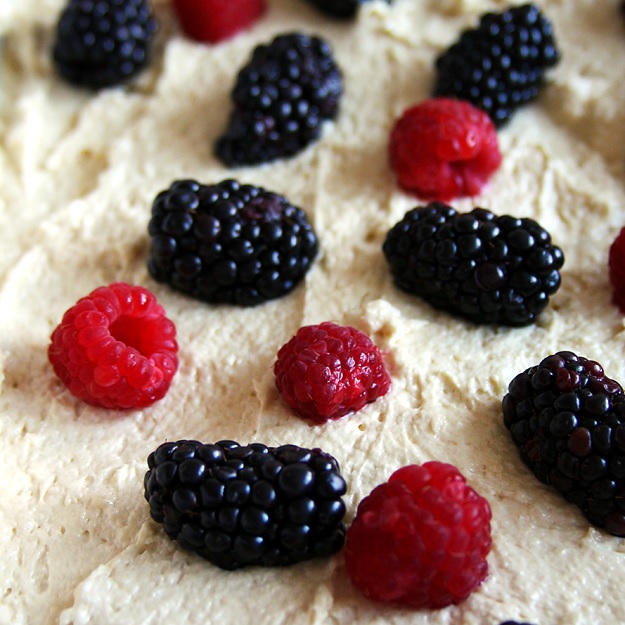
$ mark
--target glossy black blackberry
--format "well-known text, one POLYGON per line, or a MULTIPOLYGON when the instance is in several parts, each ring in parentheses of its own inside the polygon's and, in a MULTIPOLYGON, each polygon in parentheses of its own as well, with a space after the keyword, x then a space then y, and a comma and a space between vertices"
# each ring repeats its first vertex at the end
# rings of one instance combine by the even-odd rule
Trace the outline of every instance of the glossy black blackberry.
POLYGON ((490 13, 483 15, 477 28, 465 30, 458 41, 436 59, 437 76, 434 91, 434 96, 451 97, 467 100, 487 113, 498 127, 502 126, 517 108, 536 98, 543 83, 546 70, 556 65, 560 57, 551 23, 533 3, 511 8, 500 14, 490 13))
POLYGON ((73 84, 94 89, 108 87, 126 82, 146 66, 150 59, 151 44, 157 25, 149 4, 146 0, 70 0, 59 19, 53 53, 53 59, 58 72, 64 79, 73 84))
POLYGON ((532 624, 525 622, 521 622, 510 620, 500 623, 500 625, 532 625, 532 624))
POLYGON ((521 458, 539 480, 554 487, 569 501, 579 506, 590 522, 618 536, 625 536, 625 396, 619 383, 607 377, 600 364, 569 352, 557 352, 512 379, 502 403, 504 422, 520 452, 521 458))
POLYGON ((303 34, 287 34, 279 36, 270 43, 256 48, 249 63, 239 73, 232 95, 234 106, 226 133, 218 139, 215 148, 217 156, 228 166, 254 165, 297 154, 321 135, 323 122, 336 117, 342 92, 342 75, 334 60, 330 46, 320 38, 303 34))
POLYGON ((383 245, 383 250, 395 282, 399 288, 423 298, 435 307, 456 313, 476 323, 520 326, 532 323, 548 304, 550 297, 560 286, 560 270, 564 261, 562 250, 552 244, 549 233, 531 219, 497 215, 485 209, 477 208, 468 213, 459 213, 451 207, 441 203, 434 202, 410 211, 389 232, 383 245))
MULTIPOLYGON (((355 16, 362 5, 367 3, 371 0, 306 0, 311 4, 315 6, 320 10, 326 14, 341 18, 350 18, 355 16)), ((393 0, 385 0, 385 2, 389 3, 393 0)))
POLYGON ((251 185, 240 185, 236 180, 227 180, 215 185, 203 185, 193 180, 181 180, 173 183, 169 189, 158 194, 154 202, 148 230, 151 237, 148 268, 154 278, 196 298, 211 303, 228 303, 244 306, 252 306, 285 295, 294 289, 307 273, 318 251, 317 238, 304 212, 279 195, 251 185))
POLYGON ((347 489, 336 459, 319 449, 308 449, 289 444, 273 448, 257 443, 242 446, 232 441, 222 441, 212 444, 184 441, 164 443, 149 455, 144 487, 152 518, 163 525, 166 533, 184 548, 193 551, 224 569, 236 569, 248 565, 282 566, 313 558, 333 555, 343 547, 345 533, 343 518, 346 508, 342 498, 347 489))

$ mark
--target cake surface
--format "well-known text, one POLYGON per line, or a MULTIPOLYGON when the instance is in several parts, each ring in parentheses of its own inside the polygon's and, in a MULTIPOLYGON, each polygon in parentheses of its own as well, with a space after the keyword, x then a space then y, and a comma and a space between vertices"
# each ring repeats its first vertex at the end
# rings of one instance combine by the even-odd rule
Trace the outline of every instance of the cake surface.
POLYGON ((451 202, 461 212, 479 205, 497 213, 537 219, 566 254, 561 287, 534 325, 521 328, 476 326, 396 289, 380 249, 389 228, 420 201, 400 191, 388 163, 388 139, 393 123, 406 108, 432 95, 435 57, 485 12, 508 6, 496 0, 402 0, 366 4, 354 22, 333 21, 300 0, 269 0, 267 14, 248 31, 216 46, 196 43, 183 36, 166 1, 153 3, 160 25, 152 65, 127 87, 91 92, 68 86, 53 71, 50 50, 61 0, 21 0, 0 6, 0 232, 0 451, 5 469, 0 500, 0 623, 43 625, 182 623, 488 625, 511 619, 542 625, 614 624, 623 620, 621 581, 625 572, 625 541, 591 526, 577 508, 541 483, 523 465, 503 423, 501 401, 513 376, 561 349, 601 362, 608 376, 625 383, 625 324, 611 297, 607 263, 609 246, 625 222, 624 28, 618 0, 537 1, 554 25, 562 56, 539 97, 498 132, 503 163, 479 197, 451 202), (486 581, 462 604, 436 611, 417 611, 373 604, 351 587, 341 555, 284 568, 225 572, 175 545, 151 518, 142 492, 147 457, 161 442, 187 438, 210 442, 222 439, 323 448, 339 460, 347 486, 347 524, 364 496, 401 466, 435 460, 455 464, 491 506, 493 544, 486 581), (289 295, 252 308, 204 304, 153 281, 147 270, 148 224, 153 198, 176 179, 193 178, 208 184, 232 178, 281 193, 307 213, 319 238, 320 252, 303 282, 289 295), (115 413, 80 403, 58 381, 46 357, 50 336, 66 309, 96 287, 120 280, 150 288, 177 326, 180 367, 166 397, 147 409, 115 413), (293 30, 320 35, 331 44, 346 84, 340 112, 316 143, 294 157, 265 165, 226 169, 213 154, 213 143, 226 127, 234 76, 256 45, 293 30), (355 414, 315 427, 295 416, 277 392, 272 373, 277 351, 302 325, 327 321, 352 325, 368 333, 384 355, 393 381, 390 392, 355 414))

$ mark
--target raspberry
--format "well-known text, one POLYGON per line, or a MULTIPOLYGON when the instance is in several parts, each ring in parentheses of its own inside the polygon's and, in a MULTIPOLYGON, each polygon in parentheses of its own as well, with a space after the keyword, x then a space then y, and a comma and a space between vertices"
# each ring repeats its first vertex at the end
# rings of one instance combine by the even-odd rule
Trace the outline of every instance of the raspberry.
POLYGON ((326 557, 336 553, 343 547, 345 530, 342 520, 345 513, 345 505, 342 498, 347 489, 335 458, 319 449, 308 449, 290 445, 271 447, 257 443, 242 446, 233 441, 221 441, 211 444, 182 440, 163 444, 148 456, 148 470, 144 479, 145 496, 153 519, 162 524, 167 535, 185 549, 195 552, 221 568, 230 570, 249 565, 282 566, 318 557, 326 557))
POLYGON ((53 58, 59 74, 70 83, 95 89, 111 86, 126 82, 144 68, 150 60, 152 41, 157 25, 148 2, 144 0, 70 0, 59 19, 53 53, 53 58))
POLYGON ((390 230, 383 245, 383 251, 397 286, 410 293, 420 296, 434 306, 462 316, 478 324, 495 323, 513 326, 532 324, 549 303, 549 297, 558 290, 561 280, 559 270, 565 261, 561 249, 552 244, 550 234, 532 219, 498 215, 478 207, 467 213, 458 213, 451 207, 441 203, 431 204, 411 210, 390 230))
POLYGON ((606 376, 601 364, 564 350, 547 357, 538 364, 517 375, 511 382, 502 403, 504 422, 520 452, 520 457, 541 482, 551 485, 570 502, 578 506, 590 522, 617 536, 625 536, 625 396, 620 384, 606 376))
POLYGON ((468 101, 487 113, 498 128, 506 123, 517 108, 535 99, 544 81, 545 72, 559 62, 559 55, 554 36, 552 24, 534 4, 527 4, 506 10, 502 13, 488 13, 483 15, 477 28, 464 31, 459 40, 436 60, 437 80, 434 90, 434 96, 454 97, 468 101))
POLYGON ((352 327, 339 325, 329 322, 302 327, 279 351, 274 370, 277 387, 287 403, 297 414, 318 424, 355 412, 387 393, 390 387, 390 378, 385 368, 380 352, 367 335, 352 327))
POLYGON ((419 608, 440 608, 463 601, 474 591, 487 576, 488 568, 486 558, 491 546, 490 520, 491 512, 488 502, 466 483, 465 479, 454 466, 436 461, 402 467, 390 477, 389 481, 376 487, 358 506, 356 517, 347 532, 345 554, 347 572, 353 584, 370 600, 419 608))
POLYGON ((48 357, 56 373, 74 396, 90 404, 107 408, 124 409, 147 407, 166 394, 178 365, 175 327, 152 293, 145 288, 124 283, 114 283, 104 287, 100 287, 81 299, 65 313, 61 322, 52 334, 48 357))
MULTIPOLYGON (((323 12, 329 15, 340 18, 350 18, 355 16, 362 5, 367 3, 371 0, 308 0, 309 3, 314 5, 323 12)), ((393 0, 384 0, 389 3, 393 0)))
POLYGON ((174 0, 173 4, 180 23, 185 33, 190 37, 198 41, 216 43, 230 38, 236 34, 251 27, 266 12, 266 0, 174 0))
POLYGON ((335 62, 329 44, 317 37, 296 33, 277 36, 271 43, 256 47, 249 63, 239 72, 232 96, 234 106, 226 133, 218 139, 215 148, 216 155, 229 167, 263 163, 297 154, 320 137, 324 122, 337 117, 342 90, 342 75, 335 62))
POLYGON ((198 299, 212 303, 230 303, 242 306, 252 306, 284 295, 293 290, 306 275, 318 251, 317 238, 303 210, 290 204, 284 197, 259 187, 240 185, 236 180, 226 180, 216 185, 202 185, 192 179, 173 182, 169 189, 158 194, 154 202, 149 227, 151 244, 148 268, 154 278, 198 299))
POLYGON ((467 102, 440 98, 425 101, 405 111, 393 128, 390 139, 390 162, 401 188, 425 199, 440 200, 449 200, 456 197, 477 195, 500 165, 501 159, 495 127, 487 115, 467 102))
POLYGON ((622 313, 625 314, 625 229, 623 227, 611 245, 609 252, 609 277, 612 287, 612 303, 617 306, 622 313))

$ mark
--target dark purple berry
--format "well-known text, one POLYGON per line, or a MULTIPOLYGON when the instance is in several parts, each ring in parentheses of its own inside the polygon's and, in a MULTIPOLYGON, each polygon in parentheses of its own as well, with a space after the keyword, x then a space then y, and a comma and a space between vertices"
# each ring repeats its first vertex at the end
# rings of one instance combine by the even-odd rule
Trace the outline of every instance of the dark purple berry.
MULTIPOLYGON (((334 17, 341 18, 353 18, 357 13, 360 7, 371 0, 306 0, 311 4, 315 6, 323 12, 334 17)), ((389 3, 393 0, 384 0, 389 3)))

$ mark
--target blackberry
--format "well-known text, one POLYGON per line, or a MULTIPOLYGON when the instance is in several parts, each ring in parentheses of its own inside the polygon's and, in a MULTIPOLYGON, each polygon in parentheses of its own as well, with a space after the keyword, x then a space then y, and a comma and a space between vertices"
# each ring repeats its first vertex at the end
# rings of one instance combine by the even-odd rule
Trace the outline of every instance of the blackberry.
POLYGON ((148 267, 151 274, 158 282, 166 282, 178 290, 210 303, 229 303, 244 306, 252 306, 284 295, 294 289, 308 271, 318 251, 317 238, 304 212, 279 195, 258 187, 239 184, 235 179, 208 186, 192 180, 181 180, 173 183, 169 189, 158 194, 154 202, 148 229, 151 239, 148 267))
POLYGON ((541 482, 551 485, 570 502, 578 505, 591 523, 617 536, 625 536, 625 396, 620 384, 606 376, 601 364, 564 350, 548 357, 512 379, 502 403, 504 423, 520 451, 521 458, 541 482))
POLYGON ((273 448, 257 443, 242 446, 233 441, 221 441, 211 444, 182 440, 163 444, 148 456, 148 469, 144 480, 145 496, 148 501, 152 518, 163 525, 165 532, 185 549, 195 552, 221 568, 236 569, 247 565, 282 566, 313 558, 330 556, 342 548, 345 535, 343 520, 345 505, 342 498, 346 491, 346 484, 340 473, 336 459, 319 449, 308 449, 289 444, 273 448))
POLYGON ((487 323, 520 326, 532 323, 548 304, 549 296, 556 292, 560 284, 560 270, 564 261, 562 250, 551 243, 550 234, 532 219, 497 215, 485 209, 477 208, 468 213, 460 213, 446 204, 434 202, 410 211, 389 231, 382 247, 397 287, 410 293, 419 295, 435 307, 459 314, 476 323, 487 323))
POLYGON ((149 4, 146 0, 70 0, 58 20, 56 41, 53 48, 53 60, 60 75, 70 83, 94 89, 116 85, 127 81, 145 67, 150 60, 151 44, 157 25, 149 4))
POLYGON ((467 100, 487 113, 498 127, 504 125, 516 109, 536 98, 543 83, 546 70, 556 65, 560 57, 551 23, 534 4, 528 4, 511 8, 500 14, 490 13, 483 15, 477 28, 465 30, 458 41, 436 59, 437 78, 434 89, 435 96, 454 97, 467 100))
POLYGON ((342 92, 342 75, 334 60, 330 46, 321 38, 293 33, 279 36, 269 44, 259 46, 254 50, 251 60, 239 73, 232 95, 234 106, 226 133, 218 139, 215 148, 217 156, 228 166, 258 164, 297 154, 320 136, 323 122, 336 117, 342 92))
POLYGON ((532 624, 525 622, 521 622, 510 620, 500 623, 500 625, 532 625, 532 624))
MULTIPOLYGON (((309 3, 315 6, 324 13, 341 18, 350 18, 355 16, 362 4, 363 5, 371 0, 308 0, 309 3)), ((385 0, 389 4, 392 0, 385 0)))

